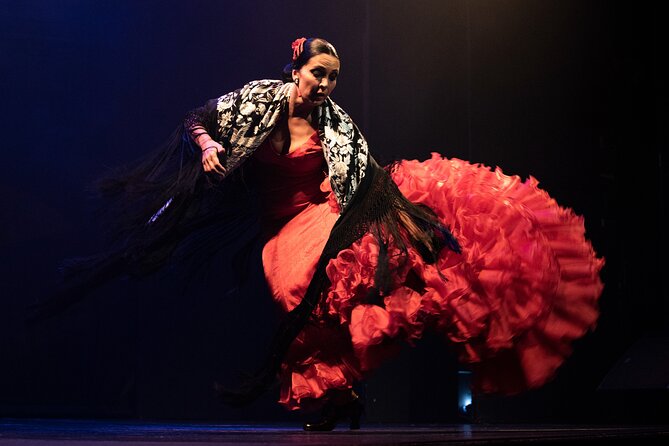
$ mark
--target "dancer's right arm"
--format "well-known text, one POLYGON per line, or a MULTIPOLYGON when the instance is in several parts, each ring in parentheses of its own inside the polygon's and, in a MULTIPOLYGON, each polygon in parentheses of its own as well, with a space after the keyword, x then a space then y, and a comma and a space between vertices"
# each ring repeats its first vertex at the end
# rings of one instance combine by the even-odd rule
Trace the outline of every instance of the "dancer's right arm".
POLYGON ((223 175, 225 174, 226 170, 219 160, 219 153, 224 152, 223 146, 211 138, 207 132, 202 128, 198 129, 197 128, 191 131, 191 136, 201 149, 202 151, 202 164, 205 172, 214 172, 223 175))
POLYGON ((212 99, 203 106, 190 111, 185 118, 184 125, 191 138, 200 148, 202 152, 202 165, 205 172, 214 172, 223 176, 226 171, 225 167, 221 164, 219 157, 219 153, 225 153, 222 145, 212 138, 209 132, 208 128, 213 128, 214 123, 210 122, 212 118, 216 116, 216 99, 212 99))

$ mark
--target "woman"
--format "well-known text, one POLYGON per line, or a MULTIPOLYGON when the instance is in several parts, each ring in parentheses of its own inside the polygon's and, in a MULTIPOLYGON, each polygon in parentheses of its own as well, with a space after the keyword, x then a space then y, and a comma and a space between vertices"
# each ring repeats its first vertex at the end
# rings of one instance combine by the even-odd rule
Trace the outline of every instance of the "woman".
MULTIPOLYGON (((358 428, 363 405, 352 387, 396 351, 401 342, 414 342, 426 330, 436 330, 453 343, 474 373, 474 390, 509 394, 543 385, 570 353, 570 343, 594 327, 597 317, 597 300, 603 288, 598 274, 603 264, 585 238, 583 219, 560 207, 530 179, 526 183, 487 168, 434 154, 427 162, 403 161, 381 169, 370 155, 365 140, 349 116, 330 99, 341 69, 338 54, 330 43, 318 37, 293 41, 293 56, 282 81, 254 81, 191 112, 167 148, 131 172, 102 183, 102 189, 121 204, 123 218, 119 248, 75 264, 83 291, 119 273, 143 274, 161 267, 184 238, 208 225, 230 220, 209 193, 242 166, 259 191, 263 220, 263 267, 274 298, 286 313, 264 366, 236 391, 217 386, 222 400, 234 404, 247 404, 278 378, 281 384, 281 403, 291 409, 324 407, 320 421, 305 424, 305 430, 332 430, 340 419, 350 418, 351 428, 358 428)), ((64 298, 67 305, 82 294, 70 293, 64 298)))

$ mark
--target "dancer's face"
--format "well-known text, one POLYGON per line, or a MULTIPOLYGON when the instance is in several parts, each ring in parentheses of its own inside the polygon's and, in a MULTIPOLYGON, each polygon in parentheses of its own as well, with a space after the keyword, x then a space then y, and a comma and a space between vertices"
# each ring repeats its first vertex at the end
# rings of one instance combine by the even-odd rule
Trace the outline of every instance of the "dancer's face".
POLYGON ((309 61, 298 70, 293 70, 292 75, 294 80, 298 78, 298 86, 299 92, 305 102, 315 105, 321 105, 335 88, 340 68, 340 64, 339 59, 328 54, 319 54, 310 58, 309 61))

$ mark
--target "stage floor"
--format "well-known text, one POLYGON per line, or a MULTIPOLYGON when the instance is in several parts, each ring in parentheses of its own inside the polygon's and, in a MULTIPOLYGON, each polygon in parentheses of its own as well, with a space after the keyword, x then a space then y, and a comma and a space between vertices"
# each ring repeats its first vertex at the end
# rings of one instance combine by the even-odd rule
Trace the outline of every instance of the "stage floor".
POLYGON ((632 444, 636 445, 659 444, 669 444, 669 425, 657 426, 632 425, 628 426, 538 425, 473 425, 465 424, 443 425, 384 425, 376 424, 364 425, 360 431, 351 431, 343 424, 334 431, 321 433, 303 432, 300 425, 268 424, 243 425, 190 422, 156 422, 104 420, 28 419, 5 418, 0 420, 0 445, 33 446, 82 445, 109 446, 114 445, 163 446, 192 444, 209 445, 446 445, 543 444, 632 444))

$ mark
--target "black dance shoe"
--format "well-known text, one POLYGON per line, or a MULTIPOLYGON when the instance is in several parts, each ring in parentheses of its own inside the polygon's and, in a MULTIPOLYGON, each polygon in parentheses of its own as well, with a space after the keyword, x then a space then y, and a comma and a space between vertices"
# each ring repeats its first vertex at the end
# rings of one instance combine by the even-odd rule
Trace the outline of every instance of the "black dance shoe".
POLYGON ((313 422, 305 422, 302 428, 306 431, 330 431, 334 429, 339 421, 346 419, 350 419, 350 430, 360 429, 360 419, 364 410, 364 406, 360 398, 356 396, 353 399, 343 404, 335 404, 329 401, 324 408, 320 420, 313 422))

